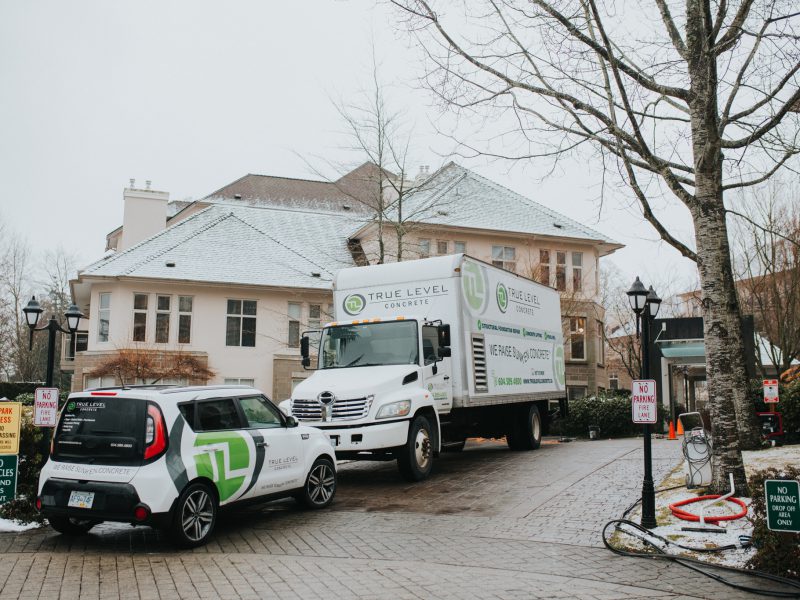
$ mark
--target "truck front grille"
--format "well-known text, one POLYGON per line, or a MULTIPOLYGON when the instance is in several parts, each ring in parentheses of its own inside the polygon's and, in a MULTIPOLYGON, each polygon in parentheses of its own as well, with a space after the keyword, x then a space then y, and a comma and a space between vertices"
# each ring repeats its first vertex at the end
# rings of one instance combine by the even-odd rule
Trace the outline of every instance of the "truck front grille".
MULTIPOLYGON (((363 418, 368 414, 371 406, 371 398, 361 397, 362 398, 344 399, 337 398, 332 407, 332 420, 351 420, 363 418)), ((318 403, 316 399, 292 399, 292 413, 299 421, 318 421, 322 420, 322 406, 318 403)))

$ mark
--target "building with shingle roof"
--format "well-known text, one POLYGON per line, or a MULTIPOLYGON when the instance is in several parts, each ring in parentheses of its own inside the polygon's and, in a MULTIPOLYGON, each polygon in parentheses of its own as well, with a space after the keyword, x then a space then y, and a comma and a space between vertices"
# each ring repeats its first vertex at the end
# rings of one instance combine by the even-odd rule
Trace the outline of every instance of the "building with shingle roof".
POLYGON ((124 193, 125 213, 123 225, 107 237, 108 253, 82 270, 71 284, 74 298, 89 319, 74 348, 67 348, 61 368, 74 371, 72 390, 123 382, 99 379, 91 371, 123 347, 162 353, 189 353, 199 358, 217 374, 208 383, 245 383, 257 386, 278 400, 288 397, 294 385, 307 375, 299 363, 299 333, 331 320, 332 278, 340 268, 376 262, 380 238, 384 243, 384 260, 405 260, 460 251, 535 279, 561 290, 567 353, 567 381, 572 397, 606 385, 602 354, 603 308, 599 306, 598 267, 600 258, 622 247, 612 239, 454 163, 405 186, 407 193, 400 199, 380 189, 377 166, 367 163, 334 181, 317 181, 248 174, 201 199, 174 206, 165 192, 127 188, 124 193), (386 207, 380 227, 375 210, 378 204, 386 207), (402 243, 398 246, 397 231, 402 229, 402 243))

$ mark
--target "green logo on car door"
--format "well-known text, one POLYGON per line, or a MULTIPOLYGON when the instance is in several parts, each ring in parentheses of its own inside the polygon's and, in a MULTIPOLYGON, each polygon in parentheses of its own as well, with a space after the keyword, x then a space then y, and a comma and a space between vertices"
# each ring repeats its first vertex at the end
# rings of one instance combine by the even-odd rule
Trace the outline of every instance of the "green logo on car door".
POLYGON ((194 444, 196 451, 194 458, 198 476, 205 477, 215 482, 221 503, 235 495, 242 488, 250 473, 251 459, 248 444, 242 436, 233 432, 211 432, 198 434, 194 444))

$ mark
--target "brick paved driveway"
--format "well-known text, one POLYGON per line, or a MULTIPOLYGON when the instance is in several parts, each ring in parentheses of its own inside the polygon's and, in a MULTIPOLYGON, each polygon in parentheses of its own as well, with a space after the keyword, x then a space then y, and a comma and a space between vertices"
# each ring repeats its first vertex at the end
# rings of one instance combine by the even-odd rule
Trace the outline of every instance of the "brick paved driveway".
MULTIPOLYGON (((648 598, 735 598, 748 597, 676 565, 619 557, 603 548, 599 532, 606 521, 619 515, 640 493, 642 473, 641 440, 548 443, 533 453, 514 453, 498 442, 470 442, 463 453, 442 455, 430 480, 412 485, 400 480, 393 463, 349 463, 341 466, 339 491, 333 508, 319 512, 303 512, 291 501, 245 509, 223 516, 212 543, 194 551, 177 551, 153 529, 103 524, 83 538, 66 539, 45 528, 17 534, 0 534, 0 596, 4 598, 291 598, 648 598)), ((678 443, 654 440, 654 466, 656 482, 678 463, 678 443)))

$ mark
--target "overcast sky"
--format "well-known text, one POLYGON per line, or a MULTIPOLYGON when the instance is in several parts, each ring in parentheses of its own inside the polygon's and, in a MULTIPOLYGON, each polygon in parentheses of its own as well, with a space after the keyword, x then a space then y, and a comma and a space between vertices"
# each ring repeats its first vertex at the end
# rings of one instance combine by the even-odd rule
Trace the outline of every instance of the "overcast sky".
MULTIPOLYGON (((122 223, 122 191, 129 179, 152 180, 154 189, 169 191, 172 199, 199 198, 249 172, 298 177, 313 175, 303 158, 323 157, 338 163, 354 159, 341 149, 346 143, 331 97, 349 99, 369 85, 373 39, 384 79, 390 85, 389 102, 406 109, 415 131, 415 163, 437 166, 453 148, 452 142, 435 136, 433 122, 444 122, 429 94, 415 85, 421 69, 421 54, 399 25, 391 7, 368 0, 307 0, 300 2, 165 0, 32 1, 0 0, 0 218, 39 251, 62 245, 88 263, 103 254, 106 233, 122 223)), ((679 291, 696 279, 694 266, 657 239, 624 194, 610 193, 599 212, 600 169, 579 160, 569 161, 543 182, 544 165, 457 159, 459 163, 610 236, 628 246, 610 258, 630 280, 638 273, 645 281, 671 282, 672 291, 679 291)), ((684 240, 692 238, 685 212, 664 215, 684 240)))

